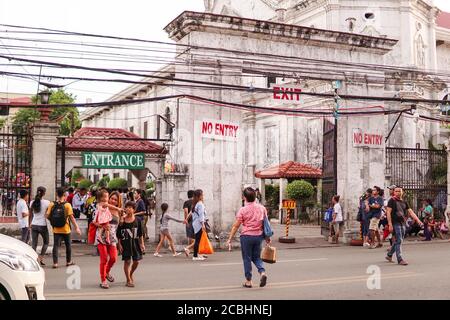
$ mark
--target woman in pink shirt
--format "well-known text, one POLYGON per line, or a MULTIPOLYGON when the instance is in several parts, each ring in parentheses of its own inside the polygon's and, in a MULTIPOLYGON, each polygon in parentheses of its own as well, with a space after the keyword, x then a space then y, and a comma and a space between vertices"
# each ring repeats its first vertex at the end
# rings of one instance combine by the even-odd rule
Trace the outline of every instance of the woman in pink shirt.
MULTIPOLYGON (((241 225, 243 226, 240 238, 243 262, 246 281, 243 286, 247 288, 252 288, 252 262, 255 264, 261 276, 260 281, 260 287, 264 287, 267 282, 267 277, 261 257, 261 244, 264 239, 263 230, 263 222, 267 214, 265 207, 257 203, 256 202, 256 193, 254 189, 250 188, 246 188, 243 193, 243 197, 246 202, 246 206, 240 209, 236 217, 236 221, 233 226, 228 241, 228 245, 231 249, 231 241, 234 236, 241 225)), ((267 243, 271 242, 270 238, 266 238, 267 243)))

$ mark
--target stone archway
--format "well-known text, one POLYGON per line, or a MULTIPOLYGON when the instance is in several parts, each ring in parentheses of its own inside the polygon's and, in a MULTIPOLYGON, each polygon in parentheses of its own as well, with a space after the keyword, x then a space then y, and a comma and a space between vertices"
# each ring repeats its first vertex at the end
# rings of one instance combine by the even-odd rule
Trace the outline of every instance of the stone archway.
MULTIPOLYGON (((72 168, 93 169, 120 169, 129 170, 138 181, 138 189, 144 189, 149 172, 155 177, 155 197, 157 203, 162 203, 162 180, 164 172, 164 165, 167 153, 165 148, 122 129, 100 128, 83 128, 76 132, 73 138, 59 138, 57 146, 57 157, 56 162, 57 170, 57 185, 62 186, 66 175, 72 168), (119 157, 129 157, 140 156, 139 165, 133 166, 133 161, 126 161, 122 164, 118 158, 119 157), (88 155, 91 161, 95 157, 95 161, 87 162, 88 155), (117 168, 113 167, 117 164, 117 168)), ((157 240, 157 219, 161 214, 160 210, 157 205, 154 220, 153 218, 148 226, 149 236, 151 241, 157 240)))

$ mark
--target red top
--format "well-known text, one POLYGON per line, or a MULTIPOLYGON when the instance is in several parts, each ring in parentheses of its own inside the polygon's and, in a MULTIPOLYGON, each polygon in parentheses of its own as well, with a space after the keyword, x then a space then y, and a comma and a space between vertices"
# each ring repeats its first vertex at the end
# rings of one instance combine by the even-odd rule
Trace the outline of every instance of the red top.
POLYGON ((66 199, 66 202, 72 205, 73 197, 74 197, 74 193, 70 194, 69 194, 66 199))

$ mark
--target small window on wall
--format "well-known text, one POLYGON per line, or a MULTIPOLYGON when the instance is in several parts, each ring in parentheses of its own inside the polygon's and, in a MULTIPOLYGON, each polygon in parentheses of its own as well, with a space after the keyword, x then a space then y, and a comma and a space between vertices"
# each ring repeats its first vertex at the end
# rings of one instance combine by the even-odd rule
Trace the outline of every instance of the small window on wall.
POLYGON ((113 176, 114 179, 120 178, 120 173, 114 173, 113 176))
POLYGON ((167 121, 166 126, 166 134, 168 135, 172 133, 172 128, 170 124, 171 120, 171 112, 169 107, 167 107, 165 111, 165 116, 164 116, 167 121))
POLYGON ((148 122, 144 122, 144 137, 142 138, 147 139, 148 139, 148 122))
POLYGON ((267 79, 267 88, 270 88, 272 84, 276 84, 277 78, 274 76, 268 76, 267 79))
POLYGON ((134 126, 131 126, 129 130, 129 132, 134 133, 134 126))

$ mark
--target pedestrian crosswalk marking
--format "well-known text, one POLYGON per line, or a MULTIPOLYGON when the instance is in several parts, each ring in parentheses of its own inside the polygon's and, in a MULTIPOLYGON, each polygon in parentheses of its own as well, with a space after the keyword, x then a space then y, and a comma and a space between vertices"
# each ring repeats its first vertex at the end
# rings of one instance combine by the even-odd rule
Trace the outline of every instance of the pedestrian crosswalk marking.
MULTIPOLYGON (((322 261, 326 261, 329 259, 327 258, 318 258, 316 259, 303 259, 289 260, 285 260, 277 261, 277 265, 279 263, 300 262, 311 262, 322 261)), ((238 265, 242 265, 242 262, 238 262, 234 263, 223 263, 209 264, 211 263, 205 264, 201 264, 198 266, 205 267, 224 266, 238 265)))
MULTIPOLYGON (((102 292, 101 296, 107 298, 114 298, 114 297, 123 299, 125 295, 133 298, 137 296, 142 296, 143 298, 155 296, 167 296, 185 294, 190 296, 194 294, 228 293, 233 292, 242 292, 242 288, 234 286, 222 286, 220 287, 183 288, 175 289, 143 290, 139 291, 132 291, 102 292)), ((290 288, 297 287, 305 287, 326 285, 339 284, 343 284, 355 282, 367 282, 367 275, 362 276, 342 277, 323 279, 304 280, 273 283, 270 283, 265 290, 290 288)), ((84 299, 87 297, 99 298, 99 292, 93 292, 77 293, 70 292, 64 293, 45 294, 46 298, 62 299, 66 297, 84 299)), ((398 273, 384 274, 381 281, 388 280, 408 278, 420 276, 421 274, 410 272, 398 273)))

